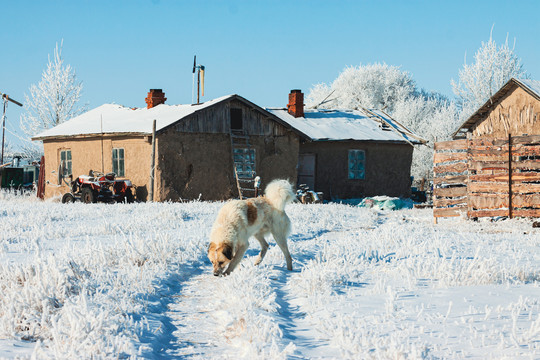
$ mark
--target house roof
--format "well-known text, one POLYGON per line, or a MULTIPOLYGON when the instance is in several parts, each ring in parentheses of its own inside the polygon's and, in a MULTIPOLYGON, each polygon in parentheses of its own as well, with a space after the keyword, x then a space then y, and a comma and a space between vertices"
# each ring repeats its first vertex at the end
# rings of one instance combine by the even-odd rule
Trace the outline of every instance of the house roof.
POLYGON ((295 117, 289 114, 286 109, 273 109, 266 109, 306 135, 309 140, 314 141, 341 141, 348 140, 371 141, 403 142, 411 144, 421 144, 427 142, 393 119, 383 111, 363 109, 359 110, 338 110, 306 109, 303 117, 295 117))
POLYGON ((115 104, 105 104, 34 136, 31 140, 37 140, 93 136, 105 134, 126 135, 148 135, 152 133, 153 120, 156 119, 156 132, 162 131, 188 116, 222 102, 236 99, 264 113, 283 126, 290 129, 304 139, 312 141, 337 140, 350 140, 404 142, 412 144, 419 144, 427 142, 382 111, 368 110, 314 110, 306 109, 304 118, 296 118, 292 116, 284 109, 264 109, 238 95, 228 95, 195 105, 171 105, 161 104, 149 109, 145 108, 131 108, 115 104))
MULTIPOLYGON (((73 118, 57 126, 42 132, 31 139, 40 140, 56 138, 62 138, 81 137, 108 134, 150 135, 152 132, 153 120, 156 119, 156 132, 162 131, 188 116, 222 102, 234 99, 241 101, 271 117, 275 121, 288 128, 292 127, 267 111, 242 97, 238 95, 228 95, 195 105, 171 105, 161 104, 149 109, 145 108, 131 108, 115 104, 104 104, 81 115, 73 118)), ((305 136, 300 132, 292 129, 300 136, 305 136)))
POLYGON ((479 121, 485 118, 488 112, 515 86, 520 87, 536 99, 540 101, 540 81, 528 79, 518 79, 512 78, 504 85, 474 113, 453 133, 452 137, 454 138, 461 137, 475 125, 479 121))

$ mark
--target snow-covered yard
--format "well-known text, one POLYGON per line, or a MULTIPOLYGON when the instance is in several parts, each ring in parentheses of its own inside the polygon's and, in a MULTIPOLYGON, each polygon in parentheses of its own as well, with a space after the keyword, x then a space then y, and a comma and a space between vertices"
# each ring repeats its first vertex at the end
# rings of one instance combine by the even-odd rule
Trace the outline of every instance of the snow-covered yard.
POLYGON ((259 359, 364 358, 387 359, 494 358, 529 359, 540 358, 540 229, 532 229, 530 220, 468 222, 461 219, 447 219, 433 226, 431 210, 406 210, 387 212, 342 205, 291 205, 286 208, 294 226, 289 243, 296 270, 287 272, 282 254, 273 241, 264 262, 258 267, 252 265, 259 249, 255 241, 238 269, 229 277, 213 277, 206 255, 209 230, 221 203, 159 203, 106 205, 62 204, 0 194, 0 358, 34 357, 41 358, 240 358, 259 359))

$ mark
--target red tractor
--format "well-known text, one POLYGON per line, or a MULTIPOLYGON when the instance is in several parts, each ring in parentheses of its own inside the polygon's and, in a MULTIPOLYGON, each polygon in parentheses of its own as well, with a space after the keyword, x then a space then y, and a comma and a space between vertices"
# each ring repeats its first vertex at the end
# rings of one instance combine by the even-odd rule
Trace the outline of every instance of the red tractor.
POLYGON ((130 180, 116 180, 116 173, 109 173, 105 174, 94 171, 90 171, 90 175, 81 175, 71 182, 71 192, 63 195, 62 199, 62 203, 67 203, 77 201, 81 201, 85 203, 89 203, 104 202, 108 203, 121 202, 126 202, 130 203, 134 202, 134 196, 132 192, 132 185, 130 180))

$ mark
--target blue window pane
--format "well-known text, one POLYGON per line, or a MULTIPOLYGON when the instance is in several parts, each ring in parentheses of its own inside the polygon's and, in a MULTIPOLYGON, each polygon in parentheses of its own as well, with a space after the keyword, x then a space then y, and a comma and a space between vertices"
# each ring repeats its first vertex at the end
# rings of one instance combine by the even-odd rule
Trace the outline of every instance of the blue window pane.
POLYGON ((349 179, 365 179, 365 152, 362 150, 349 150, 348 155, 348 175, 349 179))

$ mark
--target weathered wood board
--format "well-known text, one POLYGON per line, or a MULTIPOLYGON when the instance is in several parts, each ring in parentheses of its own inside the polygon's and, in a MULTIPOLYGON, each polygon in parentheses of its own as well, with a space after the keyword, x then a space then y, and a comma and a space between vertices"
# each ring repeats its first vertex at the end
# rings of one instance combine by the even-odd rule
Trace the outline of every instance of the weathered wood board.
POLYGON ((450 141, 435 143, 434 164, 433 212, 435 217, 446 217, 459 216, 466 211, 469 218, 503 216, 530 217, 540 217, 540 135, 534 135, 497 139, 486 138, 450 141))

